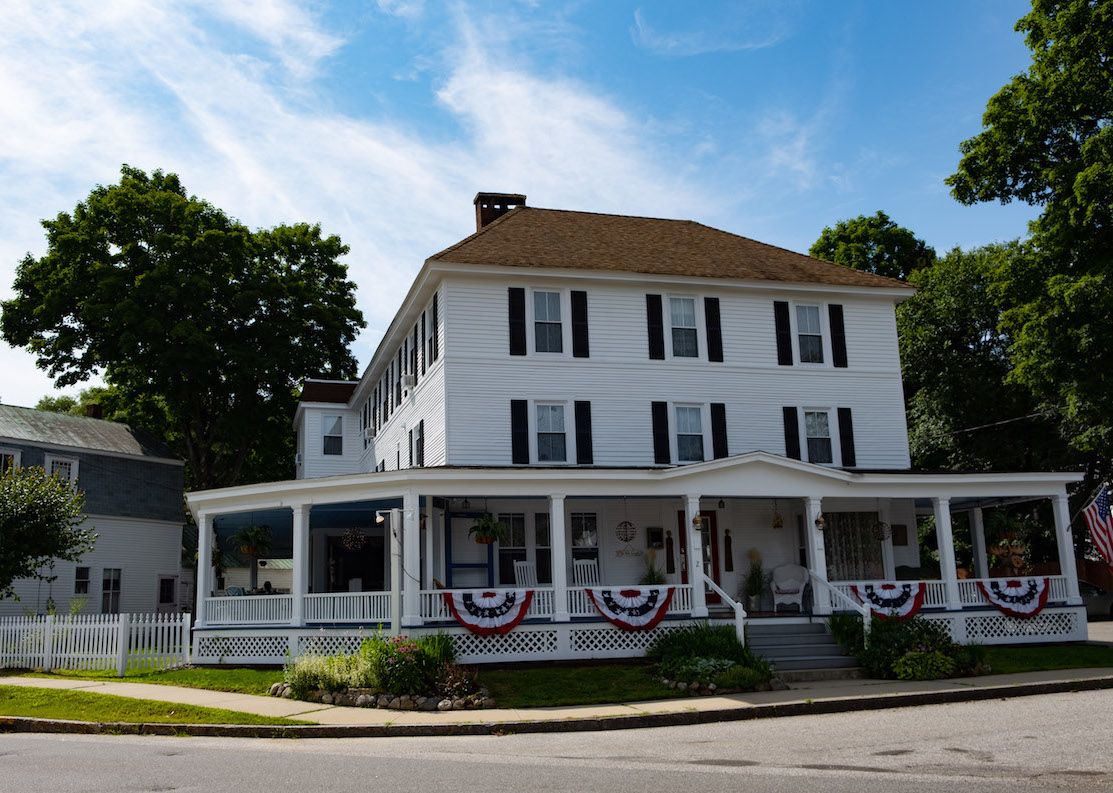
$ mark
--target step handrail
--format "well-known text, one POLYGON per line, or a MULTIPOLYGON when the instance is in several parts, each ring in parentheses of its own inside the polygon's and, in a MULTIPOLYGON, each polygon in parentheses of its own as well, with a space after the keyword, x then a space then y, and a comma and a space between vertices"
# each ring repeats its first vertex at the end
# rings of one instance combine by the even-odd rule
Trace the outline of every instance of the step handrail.
POLYGON ((833 595, 832 602, 837 603, 845 610, 858 612, 862 616, 864 637, 869 637, 871 625, 871 609, 866 605, 855 601, 824 578, 812 573, 811 578, 813 585, 817 583, 821 584, 824 590, 833 595))
POLYGON ((720 596, 724 602, 731 606, 735 616, 736 632, 741 643, 745 647, 745 621, 747 614, 742 604, 736 601, 727 594, 714 580, 704 573, 703 577, 705 584, 709 586, 711 590, 720 596))

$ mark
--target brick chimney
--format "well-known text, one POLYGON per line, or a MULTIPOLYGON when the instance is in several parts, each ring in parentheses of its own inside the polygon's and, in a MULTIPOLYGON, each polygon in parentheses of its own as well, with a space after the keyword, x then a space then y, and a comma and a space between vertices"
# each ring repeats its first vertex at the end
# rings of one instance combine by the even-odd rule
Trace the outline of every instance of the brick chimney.
POLYGON ((476 209, 477 231, 482 229, 499 217, 513 209, 526 205, 526 196, 519 194, 508 194, 479 192, 476 196, 474 202, 476 209))
POLYGON ((90 403, 85 405, 85 415, 90 418, 101 419, 103 418, 103 414, 101 405, 96 403, 90 403))

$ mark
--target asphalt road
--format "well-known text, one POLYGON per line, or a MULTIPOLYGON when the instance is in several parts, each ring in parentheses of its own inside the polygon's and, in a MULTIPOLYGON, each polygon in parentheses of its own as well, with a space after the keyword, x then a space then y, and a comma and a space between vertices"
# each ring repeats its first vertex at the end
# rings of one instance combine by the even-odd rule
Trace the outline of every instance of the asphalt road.
POLYGON ((866 712, 629 731, 472 737, 276 740, 114 736, 0 735, 0 792, 5 793, 59 793, 131 791, 204 791, 208 793, 273 793, 277 791, 504 792, 537 791, 724 791, 749 793, 812 790, 835 793, 866 790, 927 792, 1113 790, 1113 690, 866 712))

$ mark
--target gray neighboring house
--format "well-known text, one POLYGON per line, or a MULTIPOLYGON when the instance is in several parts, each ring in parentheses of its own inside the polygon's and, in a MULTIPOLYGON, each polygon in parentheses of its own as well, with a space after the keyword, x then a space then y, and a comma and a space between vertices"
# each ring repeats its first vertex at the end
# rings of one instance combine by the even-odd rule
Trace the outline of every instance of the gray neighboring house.
POLYGON ((85 496, 86 525, 99 534, 95 547, 79 563, 56 562, 52 583, 23 578, 14 585, 19 599, 0 600, 0 616, 45 612, 51 600, 60 615, 76 609, 85 614, 176 612, 190 602, 181 582, 181 556, 183 519, 183 462, 169 447, 150 434, 119 422, 0 404, 0 467, 12 461, 19 467, 39 466, 71 480, 85 496))

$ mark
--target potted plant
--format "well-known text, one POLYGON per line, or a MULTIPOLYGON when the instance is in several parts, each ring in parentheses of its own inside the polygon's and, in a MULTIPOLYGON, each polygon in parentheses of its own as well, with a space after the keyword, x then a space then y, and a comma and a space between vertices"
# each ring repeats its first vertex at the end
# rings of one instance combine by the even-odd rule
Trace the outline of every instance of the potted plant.
POLYGON ((753 613, 760 610, 761 598, 767 584, 767 578, 760 557, 752 554, 750 568, 743 585, 743 593, 745 597, 745 608, 748 613, 753 613))
POLYGON ((655 555, 655 551, 651 549, 648 553, 647 563, 645 571, 639 581, 640 584, 648 586, 651 585, 659 585, 667 583, 666 573, 656 564, 655 555))
POLYGON ((258 563, 259 557, 266 555, 270 552, 272 535, 270 527, 266 525, 253 525, 245 527, 229 538, 234 548, 252 560, 249 569, 249 583, 251 591, 257 589, 258 563))
POLYGON ((509 535, 509 528, 506 523, 497 520, 493 514, 487 512, 480 516, 469 530, 469 536, 473 537, 478 544, 489 544, 495 542, 505 542, 509 535))

